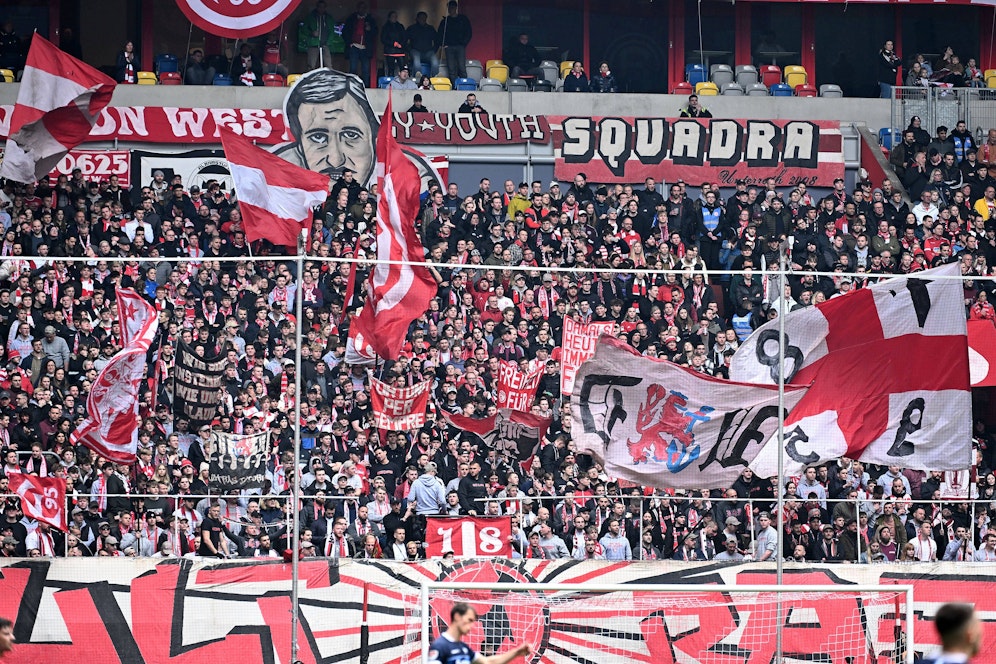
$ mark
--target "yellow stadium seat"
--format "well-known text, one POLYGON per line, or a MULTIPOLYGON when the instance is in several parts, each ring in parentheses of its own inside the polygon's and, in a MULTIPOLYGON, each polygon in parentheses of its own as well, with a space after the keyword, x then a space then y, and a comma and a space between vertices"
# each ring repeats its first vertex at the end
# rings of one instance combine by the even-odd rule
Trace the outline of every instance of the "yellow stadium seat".
POLYGON ((500 59, 492 59, 486 61, 485 66, 485 71, 486 71, 495 65, 501 65, 505 63, 500 59))
POLYGON ((984 71, 984 79, 988 88, 992 89, 996 89, 996 69, 989 69, 984 71))
POLYGON ((9 69, 0 69, 0 75, 6 83, 13 83, 15 78, 14 72, 9 69))
POLYGON ((567 74, 571 71, 574 61, 562 61, 559 66, 560 78, 566 78, 567 74))
POLYGON ((784 68, 784 82, 794 89, 798 86, 808 84, 808 74, 805 69, 805 68, 799 65, 789 65, 784 68))
POLYGON ((487 78, 495 79, 504 85, 509 77, 509 68, 503 64, 498 64, 487 67, 487 78))
POLYGON ((157 84, 157 80, 156 76, 154 72, 145 71, 141 71, 137 73, 137 83, 140 85, 153 85, 157 84))
POLYGON ((715 96, 719 94, 719 90, 715 83, 708 81, 703 82, 696 83, 695 90, 696 94, 702 96, 715 96))
POLYGON ((290 74, 286 80, 286 85, 289 87, 293 85, 297 80, 301 78, 301 74, 290 74))
POLYGON ((430 82, 434 90, 452 90, 452 85, 450 79, 445 77, 434 77, 430 78, 430 82))

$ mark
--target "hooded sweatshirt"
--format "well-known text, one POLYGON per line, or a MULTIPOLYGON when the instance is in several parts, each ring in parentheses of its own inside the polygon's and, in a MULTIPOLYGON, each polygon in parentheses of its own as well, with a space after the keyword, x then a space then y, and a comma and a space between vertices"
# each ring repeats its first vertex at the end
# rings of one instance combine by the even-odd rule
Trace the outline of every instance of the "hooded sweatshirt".
POLYGON ((433 475, 427 473, 418 477, 409 490, 408 500, 415 502, 417 515, 440 514, 445 505, 445 493, 441 482, 433 475))

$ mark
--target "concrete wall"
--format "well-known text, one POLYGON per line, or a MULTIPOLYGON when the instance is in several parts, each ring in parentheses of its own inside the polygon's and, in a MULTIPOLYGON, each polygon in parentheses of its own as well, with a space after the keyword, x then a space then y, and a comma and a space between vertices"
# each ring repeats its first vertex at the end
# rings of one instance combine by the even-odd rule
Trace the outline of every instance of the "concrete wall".
MULTIPOLYGON (((607 116, 674 117, 687 102, 684 96, 628 94, 605 95, 551 93, 523 93, 479 92, 477 97, 484 108, 493 113, 607 116)), ((856 98, 830 99, 814 98, 720 97, 703 98, 704 105, 717 117, 756 119, 793 119, 832 120, 866 125, 874 131, 889 125, 890 104, 888 100, 856 98)), ((194 86, 177 87, 118 86, 111 103, 117 106, 157 106, 247 108, 280 108, 287 90, 283 88, 261 88, 194 86)), ((430 91, 421 93, 429 110, 454 113, 468 93, 458 91, 430 91)), ((374 110, 380 113, 386 104, 387 91, 372 89, 367 92, 374 110)), ((0 105, 15 103, 18 84, 0 86, 0 105)), ((395 93, 394 107, 402 111, 410 105, 413 92, 395 93)))

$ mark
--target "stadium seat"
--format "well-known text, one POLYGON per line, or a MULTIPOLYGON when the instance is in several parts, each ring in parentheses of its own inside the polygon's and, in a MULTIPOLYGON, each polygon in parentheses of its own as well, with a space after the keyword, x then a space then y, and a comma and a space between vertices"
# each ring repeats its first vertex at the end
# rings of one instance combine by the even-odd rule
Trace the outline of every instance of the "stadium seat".
POLYGON ((159 82, 163 85, 178 85, 182 84, 182 78, 179 72, 161 72, 159 75, 159 82))
POLYGON ((768 96, 768 89, 763 83, 758 82, 750 84, 746 87, 746 96, 768 96))
POLYGON ((539 67, 542 72, 542 78, 552 84, 556 84, 559 72, 556 63, 547 60, 541 62, 539 67))
POLYGON ((742 87, 746 89, 749 85, 760 82, 757 70, 753 65, 737 65, 735 69, 736 82, 742 87))
POLYGON ((878 133, 878 139, 881 146, 887 150, 891 150, 895 144, 901 133, 898 129, 894 130, 889 128, 881 128, 878 133))
POLYGON ((776 83, 770 87, 770 92, 771 96, 782 97, 789 97, 793 96, 793 91, 791 87, 784 83, 776 83))
POLYGON ((795 95, 798 97, 818 97, 818 90, 814 86, 807 84, 801 84, 795 87, 795 95))
POLYGON ((288 87, 292 86, 301 78, 301 74, 291 74, 287 77, 286 84, 288 87))
POLYGON ((147 71, 141 71, 137 73, 137 83, 140 85, 153 85, 157 84, 157 79, 155 73, 147 71))
POLYGON ((744 96, 744 91, 736 82, 730 82, 721 87, 721 94, 725 96, 744 96))
POLYGON ((788 85, 794 89, 801 85, 804 85, 808 84, 808 75, 804 67, 797 65, 790 65, 785 67, 784 72, 784 80, 788 85))
POLYGON ((424 76, 429 76, 431 72, 431 63, 427 62, 421 62, 419 68, 419 72, 424 76))
POLYGON ((559 70, 560 78, 564 79, 571 70, 573 66, 573 61, 562 61, 559 66, 559 70))
POLYGON ((996 88, 996 69, 989 69, 984 72, 984 79, 986 83, 987 88, 993 89, 996 88))
POLYGON ((525 92, 529 89, 526 81, 520 78, 513 78, 515 77, 507 79, 505 88, 509 92, 525 92))
POLYGON ((685 67, 686 80, 693 86, 699 83, 707 80, 706 72, 704 66, 700 64, 690 64, 685 67))
POLYGON ((475 83, 484 77, 484 68, 480 61, 468 59, 465 66, 468 78, 472 79, 475 83))
POLYGON ((708 81, 703 81, 695 85, 695 93, 701 96, 715 96, 719 94, 719 90, 715 83, 708 81))
POLYGON ((378 89, 388 89, 393 78, 389 76, 382 76, 378 78, 378 89))
POLYGON ((843 93, 839 85, 833 84, 824 84, 819 87, 819 92, 821 97, 830 98, 843 98, 843 93))
POLYGON ((218 86, 232 86, 232 80, 229 75, 221 74, 216 74, 216 75, 213 81, 213 85, 218 86))
POLYGON ((503 91, 503 87, 501 82, 495 79, 485 77, 481 79, 478 85, 478 89, 481 91, 503 91))
POLYGON ((680 95, 691 95, 694 90, 690 83, 683 81, 677 84, 671 94, 680 95))
POLYGON ((502 65, 505 63, 500 59, 490 59, 486 61, 485 68, 485 72, 493 66, 498 65, 502 65))
POLYGON ((760 68, 760 81, 766 85, 769 88, 782 81, 782 74, 780 68, 775 65, 762 65, 760 68))
POLYGON ((500 63, 488 67, 487 72, 487 78, 495 79, 504 85, 509 77, 509 68, 505 65, 500 63))
POLYGON ((0 69, 0 77, 2 77, 4 82, 8 83, 12 83, 15 81, 15 77, 14 72, 10 69, 0 69))
POLYGON ((161 54, 156 57, 156 61, 155 64, 156 70, 159 74, 177 72, 179 71, 179 65, 177 56, 170 54, 161 54))
POLYGON ((452 90, 452 85, 449 79, 445 77, 440 76, 438 77, 434 77, 429 80, 434 90, 452 90))
POLYGON ((278 74, 273 73, 269 74, 264 74, 262 78, 264 87, 283 87, 285 84, 284 77, 278 74))
POLYGON ((545 79, 541 79, 534 82, 533 91, 551 92, 553 89, 553 83, 545 79))
POLYGON ((445 62, 440 62, 438 69, 437 76, 449 78, 448 68, 445 62))
POLYGON ((455 90, 473 91, 477 90, 477 83, 475 79, 468 77, 466 78, 457 78, 455 82, 455 90))
POLYGON ((727 84, 735 81, 735 75, 733 70, 729 65, 723 64, 718 64, 710 66, 710 77, 712 82, 716 84, 718 88, 722 89, 727 84))

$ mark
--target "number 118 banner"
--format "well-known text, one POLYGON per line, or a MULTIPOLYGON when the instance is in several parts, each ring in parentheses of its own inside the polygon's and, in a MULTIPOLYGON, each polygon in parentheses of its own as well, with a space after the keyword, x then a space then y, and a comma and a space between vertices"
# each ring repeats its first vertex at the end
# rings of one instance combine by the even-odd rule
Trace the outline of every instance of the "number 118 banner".
POLYGON ((509 540, 512 534, 510 516, 492 517, 428 517, 425 537, 427 558, 440 557, 451 551, 457 558, 498 557, 511 557, 512 549, 509 540))

